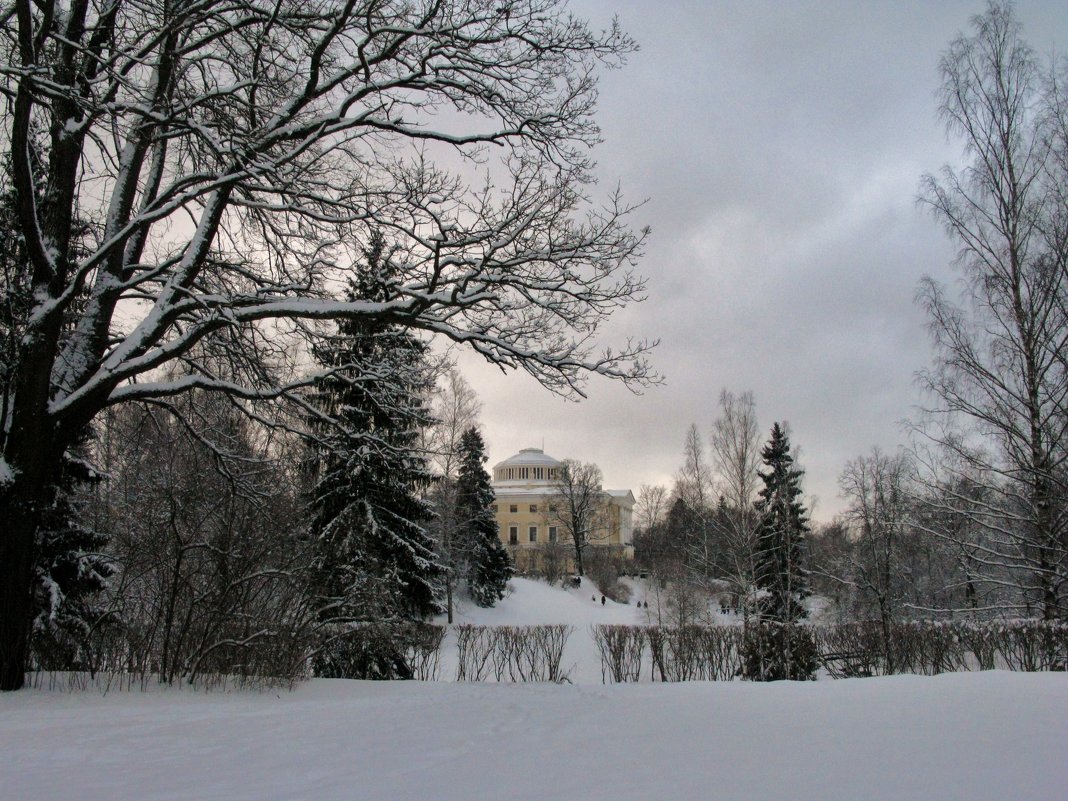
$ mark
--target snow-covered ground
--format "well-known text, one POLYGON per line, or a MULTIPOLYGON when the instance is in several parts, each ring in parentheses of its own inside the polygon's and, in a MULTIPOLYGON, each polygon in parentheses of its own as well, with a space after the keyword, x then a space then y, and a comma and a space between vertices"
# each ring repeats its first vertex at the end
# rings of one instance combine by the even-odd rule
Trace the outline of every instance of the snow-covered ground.
POLYGON ((313 681, 290 693, 201 693, 186 691, 81 694, 22 692, 0 696, 0 797, 7 800, 296 799, 473 800, 482 799, 738 800, 899 801, 1054 801, 1068 797, 1068 675, 990 672, 923 677, 906 676, 796 684, 705 683, 602 686, 313 681))
MULTIPOLYGON (((478 625, 532 625, 566 623, 582 629, 592 624, 637 624, 647 622, 646 612, 636 606, 635 601, 646 601, 641 583, 630 581, 636 595, 629 604, 620 604, 606 598, 604 605, 600 604, 601 593, 589 579, 583 579, 580 587, 563 589, 533 579, 515 578, 510 581, 508 595, 492 608, 483 609, 461 598, 455 606, 455 623, 470 623, 478 625)), ((436 622, 444 622, 443 616, 436 622)))
MULTIPOLYGON (((305 799, 474 800, 493 799, 646 801, 808 799, 820 800, 1055 801, 1068 798, 1068 674, 965 673, 930 677, 907 676, 807 683, 705 683, 601 685, 599 668, 577 670, 574 685, 312 681, 291 692, 202 692, 186 689, 102 693, 32 690, 0 696, 0 798, 4 800, 95 799, 305 799)), ((591 622, 641 623, 638 607, 592 601, 590 588, 562 591, 518 580, 513 594, 494 610, 460 609, 461 621, 502 624, 567 623, 576 626, 574 658, 583 658, 590 638, 578 636, 591 622)))

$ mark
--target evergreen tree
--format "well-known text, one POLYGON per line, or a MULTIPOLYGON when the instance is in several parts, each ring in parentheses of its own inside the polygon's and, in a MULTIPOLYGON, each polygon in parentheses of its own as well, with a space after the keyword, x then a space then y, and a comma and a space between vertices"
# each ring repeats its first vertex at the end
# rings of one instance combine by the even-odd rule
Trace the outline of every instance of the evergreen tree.
POLYGON ((487 459, 483 439, 477 428, 471 427, 464 432, 460 445, 460 466, 457 484, 457 516, 462 538, 467 545, 467 576, 471 595, 479 606, 490 607, 503 597, 508 580, 514 575, 514 569, 507 551, 499 537, 493 509, 495 498, 490 476, 483 466, 487 459))
POLYGON ((809 530, 807 514, 800 500, 802 471, 795 467, 787 434, 779 424, 775 423, 768 443, 762 451, 763 461, 768 470, 759 474, 765 486, 760 490, 756 508, 760 516, 757 537, 755 581, 758 589, 764 591, 758 606, 761 619, 793 624, 808 615, 800 601, 808 595, 807 572, 803 567, 805 539, 809 530))
POLYGON ((31 637, 32 649, 39 664, 46 669, 79 669, 84 667, 82 648, 85 638, 102 613, 98 599, 114 569, 110 559, 104 553, 108 540, 107 536, 87 525, 83 490, 96 483, 100 479, 90 464, 69 451, 65 456, 59 481, 51 488, 51 503, 37 531, 33 606, 34 616, 31 637))
POLYGON ((755 506, 759 516, 755 557, 755 584, 761 594, 757 602, 758 620, 752 631, 747 632, 746 655, 746 673, 749 678, 763 680, 812 678, 816 667, 815 648, 810 632, 796 625, 808 615, 801 601, 809 594, 806 570, 803 566, 806 536, 809 530, 807 514, 800 499, 802 471, 795 467, 787 434, 779 424, 774 423, 769 441, 762 451, 762 458, 767 471, 759 473, 764 485, 755 506))
MULTIPOLYGON (((314 578, 323 621, 341 624, 421 619, 441 610, 438 598, 442 569, 435 559, 432 542, 424 527, 433 513, 421 496, 430 481, 428 465, 418 446, 419 430, 429 419, 424 399, 429 381, 426 345, 406 331, 377 319, 342 321, 337 334, 315 351, 315 357, 332 372, 318 384, 317 402, 322 412, 333 421, 316 436, 317 479, 312 502, 311 534, 317 539, 314 578)), ((391 270, 386 254, 384 237, 374 234, 348 293, 350 299, 389 301, 391 270)))

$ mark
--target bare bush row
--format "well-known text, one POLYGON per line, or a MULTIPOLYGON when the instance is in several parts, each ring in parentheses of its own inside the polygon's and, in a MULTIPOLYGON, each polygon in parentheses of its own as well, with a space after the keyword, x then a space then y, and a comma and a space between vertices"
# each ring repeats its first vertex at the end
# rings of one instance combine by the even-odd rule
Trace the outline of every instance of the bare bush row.
POLYGON ((741 663, 741 627, 684 626, 675 628, 653 626, 597 625, 590 628, 601 657, 602 681, 631 682, 640 680, 643 665, 649 665, 649 678, 655 681, 728 680, 738 673, 741 663))
POLYGON ((821 664, 834 678, 909 673, 927 675, 966 670, 1007 669, 1017 671, 1065 670, 1068 663, 1068 624, 1054 621, 1018 620, 979 622, 902 622, 885 625, 878 621, 855 622, 816 628, 821 664))
MULTIPOLYGON (((813 634, 819 664, 832 679, 905 673, 928 675, 953 671, 1003 669, 1021 671, 1068 670, 1068 624, 1050 621, 1022 620, 989 622, 904 622, 887 625, 876 621, 805 627, 813 634)), ((639 682, 645 669, 651 681, 728 680, 743 676, 749 645, 744 626, 685 626, 673 628, 654 626, 600 625, 590 627, 600 655, 603 682, 639 682)))
POLYGON ((74 665, 61 654, 52 659, 47 649, 38 650, 30 683, 37 687, 114 690, 146 689, 150 684, 172 684, 175 679, 199 689, 244 687, 289 686, 314 674, 363 679, 399 679, 438 680, 440 671, 440 652, 446 629, 442 626, 408 621, 318 627, 305 621, 303 625, 279 625, 250 632, 233 630, 230 636, 219 636, 183 653, 183 661, 168 675, 154 631, 116 626, 101 626, 87 638, 74 665))
POLYGON ((574 627, 563 625, 545 625, 521 627, 500 627, 461 625, 455 627, 458 660, 457 681, 484 681, 491 677, 497 681, 526 682, 560 682, 569 680, 569 672, 562 669, 563 649, 574 627))

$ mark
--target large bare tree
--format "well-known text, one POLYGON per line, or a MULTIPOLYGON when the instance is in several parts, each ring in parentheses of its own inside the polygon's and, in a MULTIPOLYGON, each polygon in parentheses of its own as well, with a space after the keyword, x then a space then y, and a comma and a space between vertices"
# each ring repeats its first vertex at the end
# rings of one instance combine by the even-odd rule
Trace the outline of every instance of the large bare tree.
POLYGON ((567 459, 561 463, 545 513, 546 522, 550 525, 560 527, 560 541, 570 542, 574 550, 575 568, 579 576, 585 575, 586 556, 590 546, 608 538, 607 495, 602 488, 602 472, 596 464, 567 459))
POLYGON ((555 392, 581 393, 583 376, 593 371, 635 385, 650 379, 643 341, 598 351, 597 328, 613 310, 641 296, 644 284, 631 270, 644 240, 627 225, 628 208, 617 195, 589 203, 597 68, 618 66, 635 45, 614 24, 600 34, 567 13, 560 0, 232 0, 17 0, 2 11, 0 78, 2 129, 27 275, 25 297, 0 431, 0 689, 23 683, 35 528, 43 495, 68 447, 103 409, 122 402, 149 399, 159 404, 194 387, 247 400, 294 400, 314 376, 300 370, 295 342, 332 318, 371 316, 464 343, 503 368, 526 370, 555 392), (371 228, 381 229, 391 244, 392 289, 388 303, 344 299, 339 291, 371 228), (226 360, 231 368, 224 379, 198 353, 226 360))
MULTIPOLYGON (((960 247, 958 263, 963 278, 959 303, 928 278, 920 288, 938 353, 936 366, 922 377, 934 401, 926 431, 948 455, 938 463, 959 466, 960 474, 936 476, 942 508, 928 519, 951 519, 964 509, 974 524, 965 529, 981 533, 970 549, 975 562, 994 581, 1013 580, 1020 589, 1008 612, 1034 611, 1050 619, 1068 614, 1068 520, 1065 431, 1068 420, 1068 315, 1068 212, 1064 203, 1068 179, 1067 101, 1052 65, 1048 73, 1023 39, 1009 5, 991 3, 984 14, 973 19, 973 32, 954 41, 942 58, 942 115, 951 134, 963 140, 966 162, 962 169, 949 167, 925 179, 923 198, 960 247), (959 491, 977 482, 984 488, 981 493, 959 491)), ((935 535, 953 536, 934 527, 935 535)))

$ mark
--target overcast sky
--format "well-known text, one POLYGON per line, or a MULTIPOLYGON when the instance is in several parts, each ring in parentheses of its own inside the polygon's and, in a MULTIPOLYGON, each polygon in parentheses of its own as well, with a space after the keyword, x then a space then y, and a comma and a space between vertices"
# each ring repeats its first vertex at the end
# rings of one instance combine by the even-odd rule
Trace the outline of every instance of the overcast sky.
MULTIPOLYGON (((680 464, 686 428, 696 422, 706 440, 721 388, 754 391, 761 428, 786 419, 807 474, 805 488, 818 520, 828 520, 842 508, 836 480, 845 462, 877 446, 892 452, 906 439, 901 425, 921 400, 913 378, 932 358, 923 315, 913 300, 918 282, 925 273, 951 282, 954 246, 916 199, 920 177, 959 157, 959 143, 949 141, 936 115, 937 63, 948 43, 985 7, 982 2, 650 2, 646 0, 573 0, 571 9, 601 28, 616 14, 641 48, 624 69, 602 76, 599 118, 606 141, 597 154, 602 185, 620 184, 629 198, 649 200, 634 220, 654 229, 640 271, 649 278, 648 301, 617 316, 605 334, 606 344, 634 335, 661 339, 652 359, 667 383, 638 397, 604 379, 589 382, 589 399, 577 404, 559 400, 522 375, 500 373, 465 356, 460 366, 481 396, 491 464, 533 445, 555 456, 599 463, 609 489, 670 482, 680 464)), ((1017 3, 1026 39, 1041 53, 1068 51, 1068 10, 1062 0, 1017 3)))

